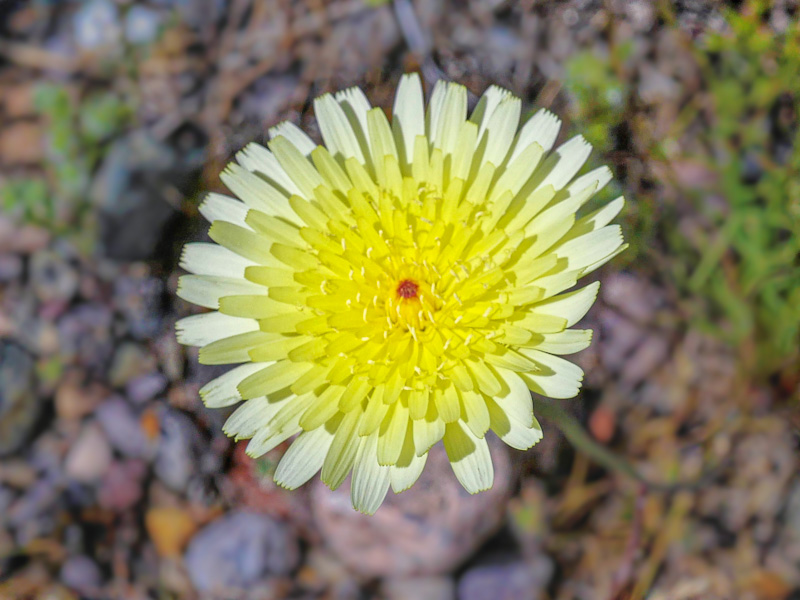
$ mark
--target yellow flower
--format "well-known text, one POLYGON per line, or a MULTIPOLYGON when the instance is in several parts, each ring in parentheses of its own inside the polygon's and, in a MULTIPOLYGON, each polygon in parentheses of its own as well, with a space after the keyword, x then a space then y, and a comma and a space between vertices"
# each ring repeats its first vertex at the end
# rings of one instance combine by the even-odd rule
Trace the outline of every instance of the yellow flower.
POLYGON ((619 225, 607 225, 623 207, 622 197, 581 219, 575 214, 612 176, 605 166, 575 179, 592 147, 578 135, 551 152, 560 127, 559 119, 542 109, 519 129, 521 101, 505 90, 491 86, 467 118, 467 91, 462 85, 437 83, 426 112, 419 77, 404 75, 396 94, 392 122, 356 88, 316 99, 314 107, 325 146, 319 146, 290 122, 272 128, 269 149, 251 143, 222 174, 222 180, 239 199, 211 193, 199 209, 212 224, 208 235, 217 243, 186 244, 181 265, 192 274, 181 277, 178 294, 186 300, 214 310, 178 322, 179 341, 200 347, 202 364, 242 363, 201 389, 207 407, 225 407, 244 401, 224 424, 226 434, 249 441, 246 452, 256 458, 298 433, 279 465, 274 479, 285 488, 297 488, 321 470, 322 481, 336 489, 352 470, 351 498, 355 509, 370 515, 380 506, 390 485, 396 493, 411 487, 422 471, 429 449, 442 439, 457 479, 471 494, 492 487, 493 469, 485 435, 489 428, 511 447, 527 450, 543 436, 533 414, 530 391, 556 399, 576 396, 583 376, 580 368, 560 357, 588 347, 592 331, 571 328, 587 311, 597 295, 597 282, 565 294, 578 280, 624 249, 619 225))

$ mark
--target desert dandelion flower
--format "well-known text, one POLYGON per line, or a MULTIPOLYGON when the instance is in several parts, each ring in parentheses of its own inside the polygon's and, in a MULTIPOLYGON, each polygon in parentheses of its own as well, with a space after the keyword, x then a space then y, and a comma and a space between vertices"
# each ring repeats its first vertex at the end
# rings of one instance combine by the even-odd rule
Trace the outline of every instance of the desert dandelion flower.
POLYGON ((562 357, 588 347, 592 331, 571 328, 588 311, 598 292, 597 282, 569 292, 579 279, 609 260, 624 247, 619 226, 609 224, 623 206, 622 197, 579 219, 575 213, 612 178, 606 166, 576 178, 592 147, 579 135, 552 151, 561 122, 543 109, 519 128, 521 101, 502 88, 490 87, 467 117, 467 89, 454 83, 437 83, 426 110, 419 77, 404 75, 397 91, 391 121, 356 88, 318 98, 313 105, 325 145, 320 147, 294 125, 285 122, 270 130, 269 149, 251 143, 222 174, 222 180, 238 199, 211 193, 199 209, 211 223, 209 234, 214 243, 187 243, 181 265, 192 274, 181 277, 178 294, 185 300, 214 310, 178 322, 179 341, 199 347, 202 364, 240 364, 200 390, 206 406, 218 408, 242 403, 224 424, 227 435, 248 440, 247 453, 256 458, 299 433, 276 469, 275 480, 285 488, 297 488, 321 470, 322 481, 336 489, 352 470, 351 498, 355 509, 372 514, 381 504, 390 485, 396 493, 412 486, 424 467, 429 449, 442 439, 457 479, 471 494, 490 488, 494 471, 485 437, 489 428, 511 447, 527 450, 543 436, 533 413, 530 391, 556 399, 576 396, 584 373, 562 357))

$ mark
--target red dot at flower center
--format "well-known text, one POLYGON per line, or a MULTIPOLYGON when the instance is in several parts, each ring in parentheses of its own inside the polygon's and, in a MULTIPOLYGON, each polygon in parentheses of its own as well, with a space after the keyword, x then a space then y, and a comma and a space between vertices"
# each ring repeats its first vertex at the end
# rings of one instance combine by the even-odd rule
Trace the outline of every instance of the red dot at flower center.
POLYGON ((397 288, 397 292, 400 297, 408 299, 417 297, 418 288, 418 284, 411 280, 405 279, 399 283, 397 288))

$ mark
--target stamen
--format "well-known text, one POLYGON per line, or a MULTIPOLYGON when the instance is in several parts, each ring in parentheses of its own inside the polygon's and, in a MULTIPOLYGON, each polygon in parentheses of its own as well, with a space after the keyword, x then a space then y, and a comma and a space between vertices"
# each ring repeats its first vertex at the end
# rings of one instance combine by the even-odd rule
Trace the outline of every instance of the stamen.
POLYGON ((417 297, 418 289, 419 287, 417 283, 413 281, 408 279, 404 279, 398 284, 397 291, 398 296, 408 299, 417 297))

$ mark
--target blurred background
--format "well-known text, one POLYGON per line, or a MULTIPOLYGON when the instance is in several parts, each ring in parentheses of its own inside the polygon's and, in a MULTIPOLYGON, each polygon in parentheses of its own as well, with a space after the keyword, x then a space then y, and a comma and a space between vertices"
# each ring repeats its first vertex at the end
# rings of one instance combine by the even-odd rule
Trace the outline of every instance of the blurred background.
POLYGON ((800 478, 798 472, 800 353, 800 145, 798 141, 800 42, 797 1, 523 0, 146 0, 7 0, 0 2, 0 599, 221 599, 560 600, 787 600, 800 598, 800 478), (371 520, 350 510, 346 491, 330 494, 318 481, 293 494, 276 488, 270 478, 283 447, 254 462, 220 432, 227 414, 202 407, 197 389, 225 369, 198 365, 196 351, 177 346, 173 323, 197 309, 175 298, 179 246, 206 236, 196 207, 205 192, 222 189, 217 175, 233 154, 251 140, 265 141, 267 128, 287 118, 319 138, 310 107, 316 94, 360 84, 374 104, 389 108, 399 75, 421 70, 428 90, 437 77, 451 77, 479 95, 490 83, 507 87, 524 100, 524 115, 545 106, 565 120, 560 139, 582 132, 596 148, 590 165, 609 164, 617 178, 602 195, 629 199, 621 221, 632 247, 601 271, 601 297, 584 322, 596 331, 593 346, 576 357, 588 375, 582 396, 563 404, 599 443, 629 461, 651 484, 642 484, 573 447, 554 424, 542 418, 546 438, 527 453, 495 448, 496 482, 494 490, 469 498, 459 487, 440 451, 433 454, 420 485, 386 503, 371 520))

